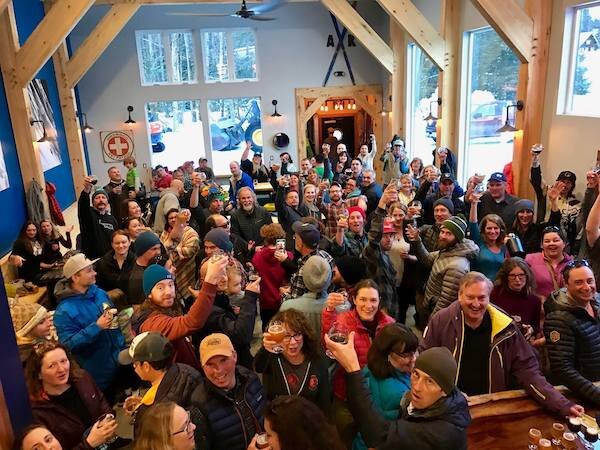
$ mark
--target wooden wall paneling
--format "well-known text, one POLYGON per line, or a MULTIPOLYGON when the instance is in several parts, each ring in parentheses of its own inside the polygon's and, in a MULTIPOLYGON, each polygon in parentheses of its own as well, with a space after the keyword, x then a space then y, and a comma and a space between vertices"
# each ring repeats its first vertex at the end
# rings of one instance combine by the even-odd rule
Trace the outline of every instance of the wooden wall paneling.
MULTIPOLYGON (((28 92, 20 83, 16 61, 16 54, 19 48, 19 43, 13 6, 9 4, 0 15, 0 34, 4 37, 0 41, 0 67, 2 74, 16 147, 19 161, 24 188, 28 190, 34 179, 44 188, 45 180, 40 158, 38 144, 34 142, 38 137, 33 136, 30 122, 31 116, 28 92)), ((47 197, 41 196, 47 212, 47 197)))
POLYGON ((94 0, 61 0, 53 4, 47 12, 45 17, 31 34, 25 43, 18 51, 16 57, 16 63, 20 86, 25 87, 48 60, 84 15, 94 5, 94 0))
POLYGON ((532 145, 540 141, 543 115, 546 83, 546 75, 548 64, 553 0, 525 0, 525 12, 533 19, 533 34, 531 60, 528 64, 521 64, 519 75, 519 83, 516 98, 524 101, 524 110, 517 114, 517 122, 516 127, 521 130, 515 133, 513 160, 514 185, 517 193, 520 197, 532 197, 533 191, 529 182, 529 177, 531 160, 530 149, 532 145))
POLYGON ((393 67, 394 63, 392 50, 385 42, 360 15, 346 0, 320 0, 331 13, 335 15, 339 21, 343 23, 348 30, 375 58, 389 73, 393 73, 393 67))
POLYGON ((74 87, 102 54, 114 39, 140 7, 140 4, 119 4, 111 7, 111 8, 100 21, 67 62, 66 67, 66 72, 69 88, 74 87))
POLYGON ((438 91, 442 99, 441 112, 441 122, 438 132, 438 145, 448 147, 457 153, 459 148, 457 131, 459 126, 458 114, 460 97, 459 54, 462 34, 460 28, 461 6, 461 0, 443 0, 441 15, 441 33, 445 42, 444 69, 439 73, 438 84, 438 91))
POLYGON ((377 0, 382 7, 390 16, 394 20, 408 33, 415 42, 430 58, 442 71, 444 67, 444 53, 445 47, 444 40, 436 30, 410 0, 377 0))

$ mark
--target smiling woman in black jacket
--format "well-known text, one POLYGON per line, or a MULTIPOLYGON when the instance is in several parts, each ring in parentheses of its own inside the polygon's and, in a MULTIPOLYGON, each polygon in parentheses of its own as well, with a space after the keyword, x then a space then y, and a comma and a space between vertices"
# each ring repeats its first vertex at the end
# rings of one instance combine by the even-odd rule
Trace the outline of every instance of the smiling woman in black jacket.
POLYGON ((96 267, 97 277, 96 282, 99 287, 106 291, 120 288, 123 292, 127 292, 129 279, 130 275, 135 263, 135 256, 131 248, 131 241, 128 235, 122 230, 118 230, 113 233, 111 240, 112 250, 106 254, 97 262, 96 267))

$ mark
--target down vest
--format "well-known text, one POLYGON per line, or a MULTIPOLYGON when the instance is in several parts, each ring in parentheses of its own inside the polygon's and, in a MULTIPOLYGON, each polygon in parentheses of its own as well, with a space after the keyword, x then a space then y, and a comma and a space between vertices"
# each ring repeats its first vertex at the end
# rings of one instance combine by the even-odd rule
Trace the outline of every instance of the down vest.
MULTIPOLYGON (((328 311, 325 307, 322 314, 322 323, 321 332, 322 338, 330 329, 335 321, 350 332, 355 331, 354 344, 355 348, 361 368, 365 367, 367 363, 367 354, 372 342, 367 330, 359 318, 358 314, 354 308, 349 311, 338 314, 334 311, 328 311)), ((340 399, 345 400, 346 396, 346 389, 343 369, 339 366, 334 375, 333 384, 334 395, 340 399)), ((376 334, 378 334, 385 325, 396 322, 393 318, 379 310, 374 318, 377 323, 376 334)))
POLYGON ((196 389, 192 395, 192 406, 191 417, 193 422, 196 426, 196 444, 203 443, 198 448, 213 450, 246 450, 254 435, 262 431, 263 419, 263 411, 266 399, 263 387, 255 373, 241 366, 236 366, 236 373, 237 384, 233 391, 235 399, 225 391, 216 387, 207 380, 196 389), (243 419, 251 419, 254 425, 251 430, 247 428, 247 421, 243 419), (244 417, 244 411, 248 411, 248 406, 252 412, 252 418, 244 417), (237 398, 240 393, 244 395, 242 401, 237 398))
POLYGON ((592 303, 595 318, 591 317, 583 307, 575 305, 573 301, 569 298, 565 288, 552 293, 543 305, 546 315, 544 326, 544 331, 550 364, 555 381, 565 385, 581 398, 591 399, 596 405, 600 405, 600 387, 595 386, 592 382, 600 380, 600 323, 599 318, 600 294, 596 294, 596 298, 592 303))
POLYGON ((469 260, 477 257, 479 253, 479 248, 472 240, 464 239, 452 247, 429 253, 420 240, 411 242, 411 253, 416 254, 419 262, 427 267, 431 267, 431 272, 425 290, 424 305, 431 315, 446 307, 456 300, 461 279, 471 269, 469 260))

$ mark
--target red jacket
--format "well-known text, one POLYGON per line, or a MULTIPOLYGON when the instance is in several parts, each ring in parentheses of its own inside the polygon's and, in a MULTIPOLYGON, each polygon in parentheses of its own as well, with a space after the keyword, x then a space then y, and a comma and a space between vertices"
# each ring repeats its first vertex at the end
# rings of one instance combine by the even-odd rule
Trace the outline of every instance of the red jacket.
MULTIPOLYGON (((279 261, 274 256, 275 249, 266 246, 254 254, 252 259, 252 263, 261 278, 260 287, 260 304, 261 308, 271 310, 277 310, 281 304, 281 296, 279 292, 279 288, 284 282, 289 280, 287 274, 279 261)), ((288 257, 291 260, 293 256, 292 252, 287 251, 288 257)))
MULTIPOLYGON (((31 398, 31 404, 34 421, 47 427, 61 444, 62 448, 66 450, 92 450, 92 448, 83 437, 83 433, 91 424, 84 424, 80 417, 57 402, 51 401, 45 392, 41 392, 36 398, 31 398)), ((94 422, 104 413, 114 413, 108 402, 89 374, 83 370, 82 375, 70 383, 76 390, 94 422)))
MULTIPOLYGON (((335 321, 345 328, 350 332, 355 331, 354 342, 355 348, 361 369, 367 364, 367 354, 372 342, 367 329, 363 325, 355 309, 338 314, 334 311, 329 311, 324 307, 322 315, 322 338, 329 331, 335 321)), ((344 375, 345 371, 339 366, 334 374, 333 385, 334 395, 343 400, 346 398, 346 384, 344 375)), ((384 326, 396 322, 393 318, 381 311, 377 311, 375 318, 377 323, 376 334, 378 334, 384 326)))

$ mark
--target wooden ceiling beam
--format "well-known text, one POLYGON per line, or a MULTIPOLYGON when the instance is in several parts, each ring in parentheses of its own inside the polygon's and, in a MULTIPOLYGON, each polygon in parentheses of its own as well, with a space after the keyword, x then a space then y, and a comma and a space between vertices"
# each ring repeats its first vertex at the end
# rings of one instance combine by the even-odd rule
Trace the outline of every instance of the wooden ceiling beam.
POLYGON ((88 10, 94 4, 94 0, 61 0, 53 5, 39 24, 16 54, 16 65, 19 76, 20 86, 25 87, 49 59, 88 10))
POLYGON ((2 13, 7 6, 13 1, 11 0, 0 0, 0 13, 2 13))
POLYGON ((533 34, 534 24, 532 19, 525 11, 516 0, 471 0, 475 7, 502 38, 505 42, 516 54, 522 63, 527 63, 531 61, 532 56, 533 34))
POLYGON ((81 79, 103 53, 113 40, 134 15, 141 5, 137 4, 115 4, 109 10, 68 61, 65 70, 67 79, 68 87, 73 88, 81 79))
MULTIPOLYGON (((96 0, 95 5, 113 5, 126 4, 130 5, 134 4, 141 5, 163 5, 208 4, 240 4, 241 0, 96 0)), ((263 3, 261 0, 247 0, 246 3, 263 3)), ((315 1, 313 0, 291 0, 294 1, 315 1)))
POLYGON ((393 53, 391 49, 385 42, 360 15, 346 0, 321 0, 331 13, 335 15, 344 25, 356 38, 380 63, 390 74, 393 73, 394 65, 393 53))
POLYGON ((424 51, 440 70, 444 70, 445 50, 445 41, 431 24, 416 7, 410 0, 376 0, 380 5, 410 36, 420 48, 424 51))

